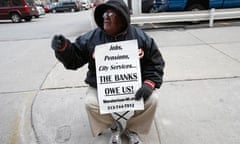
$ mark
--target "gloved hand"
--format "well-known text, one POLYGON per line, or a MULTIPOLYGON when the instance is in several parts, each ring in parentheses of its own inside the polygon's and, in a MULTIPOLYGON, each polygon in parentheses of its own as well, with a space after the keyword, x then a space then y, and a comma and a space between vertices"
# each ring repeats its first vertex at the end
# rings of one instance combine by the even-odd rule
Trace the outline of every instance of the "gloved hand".
POLYGON ((144 83, 140 89, 136 92, 135 97, 136 100, 140 100, 142 97, 144 100, 145 101, 149 98, 153 91, 153 88, 149 86, 149 85, 144 83))
POLYGON ((65 49, 68 45, 68 40, 62 35, 55 35, 52 40, 52 45, 51 45, 54 50, 57 51, 64 51, 65 49))

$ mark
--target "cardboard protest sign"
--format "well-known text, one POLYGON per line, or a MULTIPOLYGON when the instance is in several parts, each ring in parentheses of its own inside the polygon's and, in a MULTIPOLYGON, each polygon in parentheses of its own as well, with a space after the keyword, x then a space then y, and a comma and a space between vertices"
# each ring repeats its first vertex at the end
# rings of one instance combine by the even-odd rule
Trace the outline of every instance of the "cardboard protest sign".
POLYGON ((117 112, 132 110, 143 110, 144 108, 143 100, 137 101, 135 99, 135 94, 137 90, 141 87, 141 75, 137 40, 128 40, 130 41, 125 41, 109 43, 96 46, 95 51, 95 55, 97 78, 97 85, 98 97, 100 108, 100 112, 101 114, 117 112))

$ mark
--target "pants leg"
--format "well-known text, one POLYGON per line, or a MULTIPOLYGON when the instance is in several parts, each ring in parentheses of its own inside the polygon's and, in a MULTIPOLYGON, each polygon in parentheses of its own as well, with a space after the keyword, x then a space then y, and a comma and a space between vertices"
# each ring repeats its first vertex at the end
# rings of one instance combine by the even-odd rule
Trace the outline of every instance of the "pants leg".
POLYGON ((99 106, 98 102, 97 93, 97 89, 92 87, 89 87, 87 91, 85 101, 85 105, 88 116, 89 122, 93 136, 96 136, 104 130, 111 127, 113 125, 114 121, 111 114, 100 114, 99 106))
POLYGON ((133 131, 137 133, 143 134, 147 134, 150 130, 152 123, 153 122, 156 110, 158 101, 158 97, 157 92, 154 91, 153 93, 145 103, 144 106, 144 110, 139 111, 135 111, 135 113, 133 117, 128 120, 127 124, 127 128, 131 131, 133 131))
MULTIPOLYGON (((87 91, 87 93, 85 101, 86 110, 87 112, 90 125, 93 136, 96 136, 104 130, 111 127, 114 123, 115 120, 113 118, 111 114, 105 114, 101 115, 100 113, 97 95, 97 89, 95 88, 89 87, 87 91)), ((147 134, 150 130, 153 121, 157 106, 158 98, 158 94, 154 91, 150 98, 145 102, 144 106, 144 110, 139 111, 135 111, 135 112, 134 116, 129 119, 127 123, 127 128, 132 131, 142 134, 147 134)))

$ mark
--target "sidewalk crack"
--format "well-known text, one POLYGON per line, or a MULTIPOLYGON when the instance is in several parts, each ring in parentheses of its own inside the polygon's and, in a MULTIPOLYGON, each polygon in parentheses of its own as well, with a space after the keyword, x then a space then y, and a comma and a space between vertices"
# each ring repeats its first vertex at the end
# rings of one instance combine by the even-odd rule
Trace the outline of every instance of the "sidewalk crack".
POLYGON ((59 62, 57 61, 52 67, 46 75, 43 80, 41 84, 40 85, 39 90, 41 90, 43 86, 46 81, 46 80, 50 74, 52 72, 59 62))

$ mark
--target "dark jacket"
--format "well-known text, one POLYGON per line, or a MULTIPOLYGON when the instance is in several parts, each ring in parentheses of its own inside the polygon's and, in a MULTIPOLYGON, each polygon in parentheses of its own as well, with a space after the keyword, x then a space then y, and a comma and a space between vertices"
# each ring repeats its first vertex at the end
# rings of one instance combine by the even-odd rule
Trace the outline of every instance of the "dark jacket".
POLYGON ((94 50, 96 45, 112 42, 120 41, 137 39, 139 48, 141 48, 144 52, 144 56, 140 60, 142 79, 142 81, 147 80, 151 80, 156 84, 155 87, 158 88, 161 86, 162 82, 164 63, 164 61, 158 49, 158 48, 153 39, 148 36, 141 30, 131 25, 130 24, 130 18, 126 5, 119 0, 111 0, 106 3, 98 6, 95 11, 95 20, 99 28, 89 32, 81 36, 76 39, 75 43, 69 43, 68 47, 63 52, 55 51, 56 56, 64 65, 67 69, 71 69, 75 70, 79 68, 88 63, 88 69, 87 76, 85 80, 86 83, 93 87, 97 87, 96 77, 95 60, 93 56, 94 54, 94 50), (125 19, 127 23, 126 29, 121 33, 116 36, 111 36, 104 32, 102 22, 103 22, 102 17, 103 16, 99 17, 99 13, 103 14, 107 7, 111 7, 116 9, 121 12, 125 19))

